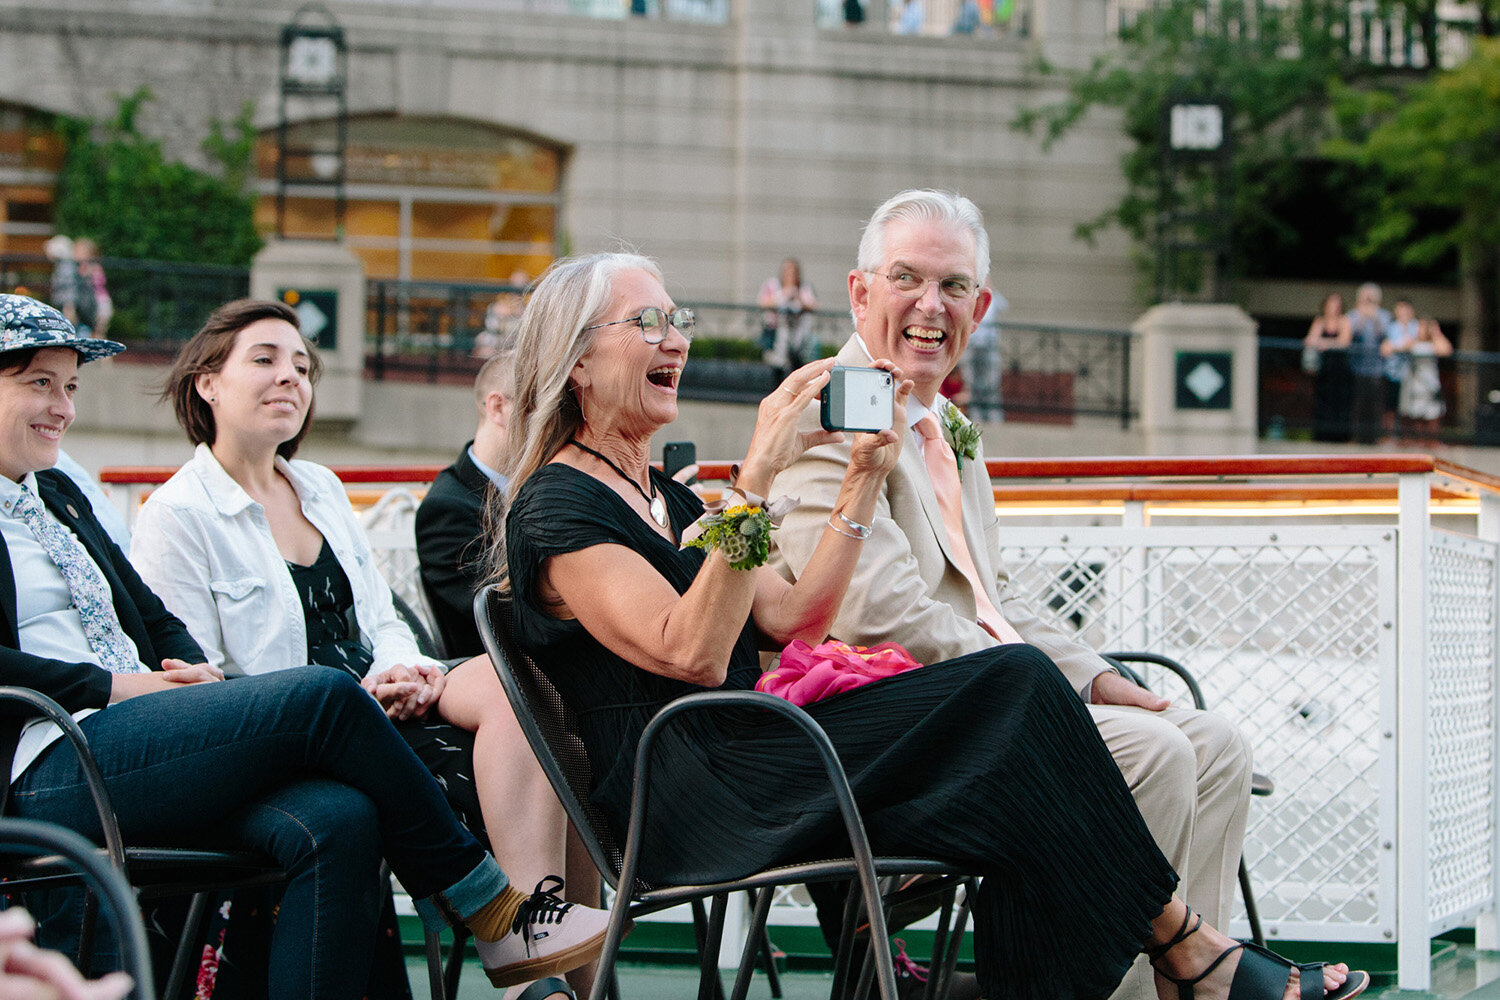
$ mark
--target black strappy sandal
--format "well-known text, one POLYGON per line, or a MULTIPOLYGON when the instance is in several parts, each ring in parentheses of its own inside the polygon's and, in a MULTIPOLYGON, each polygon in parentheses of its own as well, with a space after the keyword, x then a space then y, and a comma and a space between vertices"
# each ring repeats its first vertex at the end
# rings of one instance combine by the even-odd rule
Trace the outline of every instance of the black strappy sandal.
POLYGON ((1167 943, 1145 950, 1148 958, 1158 974, 1178 987, 1179 1000, 1194 1000, 1194 986, 1211 974, 1234 952, 1242 953, 1228 992, 1229 1000, 1279 1000, 1284 995, 1291 970, 1299 971, 1299 1000, 1350 1000, 1364 992, 1370 982, 1370 976, 1364 971, 1350 971, 1344 984, 1335 990, 1324 992, 1323 963, 1295 963, 1267 949, 1248 942, 1237 943, 1220 954, 1197 976, 1187 979, 1175 978, 1157 968, 1155 963, 1171 949, 1198 931, 1203 923, 1201 915, 1193 922, 1194 913, 1188 908, 1182 925, 1167 943))

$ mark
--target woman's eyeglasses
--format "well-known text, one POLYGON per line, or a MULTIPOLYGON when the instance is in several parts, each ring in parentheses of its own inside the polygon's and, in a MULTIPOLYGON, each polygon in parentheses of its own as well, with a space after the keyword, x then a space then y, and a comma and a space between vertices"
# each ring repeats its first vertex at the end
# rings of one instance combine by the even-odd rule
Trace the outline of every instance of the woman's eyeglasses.
POLYGON ((695 319, 693 311, 689 308, 681 307, 669 314, 658 307, 647 307, 636 317, 592 325, 584 328, 585 331, 622 324, 633 323, 640 327, 642 339, 648 344, 656 345, 662 342, 666 335, 668 325, 675 327, 684 338, 691 341, 695 319))

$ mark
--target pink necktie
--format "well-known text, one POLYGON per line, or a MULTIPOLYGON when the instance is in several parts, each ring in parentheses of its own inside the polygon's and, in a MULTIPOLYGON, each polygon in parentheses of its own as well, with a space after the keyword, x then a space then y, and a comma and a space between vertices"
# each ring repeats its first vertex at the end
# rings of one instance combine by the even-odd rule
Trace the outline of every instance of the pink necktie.
POLYGON ((937 498, 956 564, 969 582, 975 600, 978 623, 1002 643, 1018 643, 1024 641, 993 605, 979 581, 978 573, 963 531, 961 485, 955 454, 943 437, 936 416, 929 411, 913 426, 923 440, 923 457, 937 498))

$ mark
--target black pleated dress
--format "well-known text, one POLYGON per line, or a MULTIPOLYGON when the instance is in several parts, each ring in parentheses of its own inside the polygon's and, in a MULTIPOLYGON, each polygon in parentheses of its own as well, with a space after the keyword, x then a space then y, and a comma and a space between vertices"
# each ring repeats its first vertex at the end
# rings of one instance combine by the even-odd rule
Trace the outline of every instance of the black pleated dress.
MULTIPOLYGON (((1033 647, 1017 644, 972 654, 885 679, 807 707, 838 748, 876 854, 928 856, 965 865, 985 877, 974 905, 976 961, 981 989, 988 998, 1104 998, 1113 992, 1175 887, 1176 875, 1155 845, 1086 709, 1052 662, 1033 647)), ((812 751, 789 723, 760 711, 692 713, 670 727, 659 747, 641 862, 643 879, 668 883, 744 874, 778 863, 848 854, 841 820, 812 751)), ((576 622, 549 617, 536 597, 535 582, 543 559, 600 544, 621 544, 638 552, 681 593, 687 589, 706 556, 698 549, 679 550, 657 534, 607 485, 566 465, 551 464, 535 473, 513 499, 506 535, 518 640, 539 662, 581 717, 582 736, 597 777, 593 798, 624 840, 637 738, 657 708, 699 687, 638 669, 600 645, 576 622)), ((759 673, 754 624, 744 623, 732 655, 725 688, 751 689, 759 673)), ((703 510, 694 493, 652 471, 677 535, 703 510)))

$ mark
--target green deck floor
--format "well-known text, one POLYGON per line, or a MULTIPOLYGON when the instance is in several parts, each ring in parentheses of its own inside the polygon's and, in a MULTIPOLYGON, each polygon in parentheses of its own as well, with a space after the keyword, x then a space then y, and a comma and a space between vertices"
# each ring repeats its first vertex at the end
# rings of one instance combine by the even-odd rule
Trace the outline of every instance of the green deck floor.
MULTIPOLYGON (((1373 970, 1376 982, 1366 996, 1374 1000, 1428 1000, 1500 1000, 1500 952, 1481 952, 1464 942, 1434 941, 1433 988, 1429 992, 1402 991, 1395 988, 1393 949, 1306 945, 1286 949, 1301 960, 1310 960, 1315 954, 1334 955, 1373 970)), ((620 964, 622 1000, 694 1000, 697 995, 697 972, 683 964, 678 955, 670 961, 627 961, 620 964)), ((831 973, 821 968, 800 968, 795 956, 792 969, 782 973, 783 1000, 826 1000, 831 983, 831 973)), ((488 984, 475 960, 470 960, 461 981, 459 997, 465 1000, 500 997, 488 984)), ((420 1000, 427 996, 425 964, 415 957, 408 961, 414 996, 420 1000)), ((771 1000, 765 976, 757 974, 748 993, 751 1000, 771 1000)), ((726 991, 732 983, 728 973, 724 977, 726 991)))

